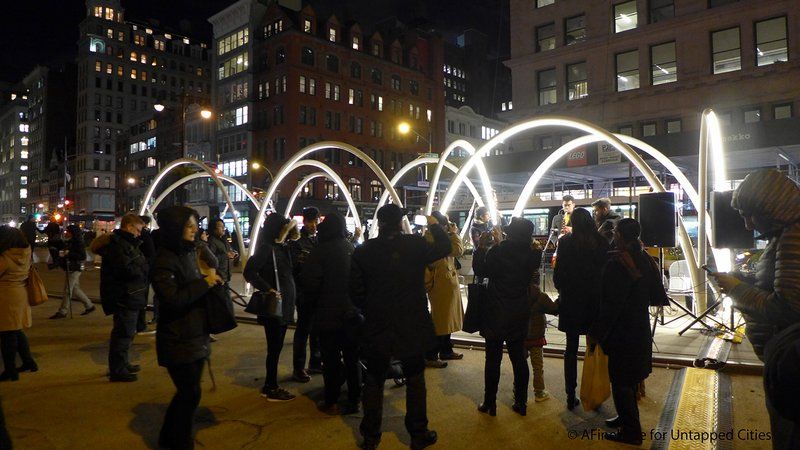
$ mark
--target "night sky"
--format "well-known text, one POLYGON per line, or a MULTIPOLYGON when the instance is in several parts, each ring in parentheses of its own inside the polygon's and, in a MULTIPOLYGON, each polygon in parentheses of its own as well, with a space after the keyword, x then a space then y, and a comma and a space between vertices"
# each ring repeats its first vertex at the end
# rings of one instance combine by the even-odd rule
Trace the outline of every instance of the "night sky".
MULTIPOLYGON (((61 61, 74 59, 79 24, 85 13, 85 3, 81 0, 55 0, 21 1, 15 0, 12 6, 4 6, 0 38, 4 48, 0 55, 0 81, 18 82, 37 64, 56 64, 61 61)), ((498 27, 503 27, 505 37, 500 44, 500 54, 507 54, 508 50, 508 0, 358 0, 347 0, 348 7, 358 10, 363 7, 368 20, 398 14, 401 20, 411 22, 415 16, 424 16, 438 27, 455 29, 476 28, 486 33, 492 42, 498 37, 498 27)), ((206 19, 236 0, 122 0, 128 19, 142 22, 152 18, 176 32, 210 41, 211 28, 206 19)))

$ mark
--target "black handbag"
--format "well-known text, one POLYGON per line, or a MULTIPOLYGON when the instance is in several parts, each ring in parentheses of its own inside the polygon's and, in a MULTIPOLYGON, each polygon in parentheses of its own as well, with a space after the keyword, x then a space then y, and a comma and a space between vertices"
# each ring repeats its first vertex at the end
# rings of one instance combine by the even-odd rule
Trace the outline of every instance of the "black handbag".
POLYGON ((259 291, 253 294, 244 311, 260 317, 272 317, 283 318, 282 298, 278 294, 280 291, 280 285, 276 259, 274 250, 273 248, 272 253, 276 290, 267 292, 259 291))
POLYGON ((206 300, 207 324, 209 333, 214 334, 219 334, 236 328, 237 324, 234 312, 232 299, 231 298, 223 285, 218 285, 211 288, 206 295, 206 300))
POLYGON ((468 298, 467 305, 463 320, 462 330, 469 333, 474 333, 480 331, 483 325, 483 321, 485 306, 488 300, 488 289, 484 280, 474 278, 473 283, 468 284, 467 289, 468 298))

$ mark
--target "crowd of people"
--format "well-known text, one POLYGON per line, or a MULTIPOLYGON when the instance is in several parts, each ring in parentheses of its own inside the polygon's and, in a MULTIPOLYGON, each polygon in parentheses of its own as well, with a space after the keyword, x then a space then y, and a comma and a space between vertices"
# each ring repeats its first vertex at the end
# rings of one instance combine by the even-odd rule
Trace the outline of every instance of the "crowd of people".
MULTIPOLYGON (((322 218, 316 207, 303 209, 303 227, 279 214, 269 214, 260 233, 260 246, 244 266, 243 276, 272 309, 257 316, 266 336, 265 381, 259 392, 269 401, 290 401, 296 396, 278 384, 278 363, 289 323, 295 322, 292 381, 307 383, 315 373, 322 373, 325 393, 317 408, 325 414, 353 414, 363 410, 360 447, 372 450, 380 445, 384 384, 388 376, 406 380, 406 427, 414 450, 436 444, 438 437, 428 424, 425 368, 443 368, 464 356, 455 352, 449 335, 462 329, 464 313, 457 269, 464 247, 457 228, 443 213, 431 214, 424 235, 404 233, 405 210, 391 203, 377 210, 378 236, 359 245, 348 232, 344 217, 334 212, 322 218), (340 400, 346 385, 346 400, 340 400)), ((513 412, 526 416, 532 361, 534 401, 549 400, 543 377, 546 314, 559 315, 559 329, 567 335, 563 369, 567 409, 577 407, 577 356, 581 334, 589 350, 599 345, 607 355, 613 402, 618 415, 605 423, 618 431, 605 434, 606 439, 640 446, 643 438, 637 403, 640 387, 652 370, 649 306, 663 304, 666 298, 660 269, 642 246, 639 222, 613 214, 608 198, 595 201, 592 213, 576 206, 573 198, 566 196, 552 226, 558 237, 554 265, 555 302, 539 289, 543 251, 533 238, 534 225, 525 218, 514 218, 504 226, 492 226, 488 211, 479 207, 470 235, 475 247, 472 263, 476 282, 487 288, 478 328, 485 341, 484 394, 477 410, 495 417, 503 349, 507 350, 513 369, 513 412)), ((103 312, 113 316, 108 358, 110 382, 135 382, 140 368, 129 360, 130 345, 142 324, 150 286, 155 294, 157 360, 167 371, 176 389, 159 434, 159 446, 172 449, 194 449, 193 417, 201 399, 200 380, 211 349, 207 297, 212 290, 226 294, 236 253, 230 246, 222 220, 210 220, 208 231, 199 229, 200 216, 190 207, 176 206, 159 211, 157 231, 150 232, 145 218, 131 214, 123 216, 119 229, 92 240, 91 251, 103 257, 100 288, 103 312)), ((711 277, 745 315, 749 340, 765 363, 767 405, 777 441, 789 448, 798 442, 797 417, 784 393, 798 391, 785 367, 798 367, 800 323, 800 250, 800 188, 777 171, 762 171, 749 175, 735 193, 733 203, 749 226, 770 240, 754 280, 715 272, 711 277)), ((26 287, 33 249, 23 231, 3 226, 0 230, 0 286, 6 295, 0 305, 0 345, 4 366, 0 381, 17 380, 20 372, 38 370, 23 329, 32 326, 26 287)), ((86 250, 78 228, 67 228, 64 242, 52 241, 53 261, 67 273, 67 289, 85 305, 84 315, 95 310, 78 285, 86 250)), ((66 316, 71 296, 67 294, 54 319, 66 316)))

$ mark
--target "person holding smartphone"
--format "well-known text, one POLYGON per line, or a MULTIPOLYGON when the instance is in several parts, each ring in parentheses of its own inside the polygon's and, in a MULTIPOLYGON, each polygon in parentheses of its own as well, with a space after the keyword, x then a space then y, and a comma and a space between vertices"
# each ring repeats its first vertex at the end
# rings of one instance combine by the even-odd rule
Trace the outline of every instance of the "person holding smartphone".
MULTIPOLYGON (((775 169, 764 169, 749 174, 734 192, 731 206, 739 211, 747 229, 760 233, 759 239, 768 240, 767 245, 757 264, 755 282, 748 282, 738 275, 725 273, 710 273, 711 277, 723 293, 732 299, 734 307, 741 311, 747 323, 746 334, 757 356, 769 367, 770 361, 765 358, 765 348, 784 330, 800 322, 800 187, 793 181, 775 169)), ((787 404, 797 399, 786 400, 786 396, 778 395, 771 397, 767 394, 766 401, 772 428, 773 448, 800 448, 800 426, 787 418, 796 405, 787 404)))

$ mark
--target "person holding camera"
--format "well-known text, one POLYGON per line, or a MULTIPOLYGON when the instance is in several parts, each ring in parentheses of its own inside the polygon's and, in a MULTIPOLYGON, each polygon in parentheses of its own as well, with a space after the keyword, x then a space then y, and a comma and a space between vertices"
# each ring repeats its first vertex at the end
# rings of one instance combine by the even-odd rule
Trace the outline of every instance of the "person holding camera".
POLYGON ((66 318, 70 304, 71 298, 73 295, 84 304, 84 311, 80 314, 83 316, 94 312, 96 308, 88 297, 82 290, 80 286, 80 277, 84 268, 84 263, 86 259, 86 251, 82 233, 80 228, 76 225, 70 225, 66 227, 65 236, 65 240, 62 247, 58 251, 58 262, 67 275, 68 291, 64 293, 59 310, 49 319, 59 319, 66 318))
POLYGON ((357 333, 363 317, 351 301, 348 289, 351 261, 354 248, 347 238, 348 234, 344 217, 335 212, 326 215, 325 219, 318 227, 318 243, 308 256, 304 264, 300 277, 304 298, 308 305, 313 308, 313 327, 319 334, 323 360, 324 400, 318 405, 321 411, 331 414, 341 413, 350 414, 358 412, 361 388, 360 371, 358 358, 357 333), (343 407, 337 408, 341 385, 347 381, 348 401, 343 407))

